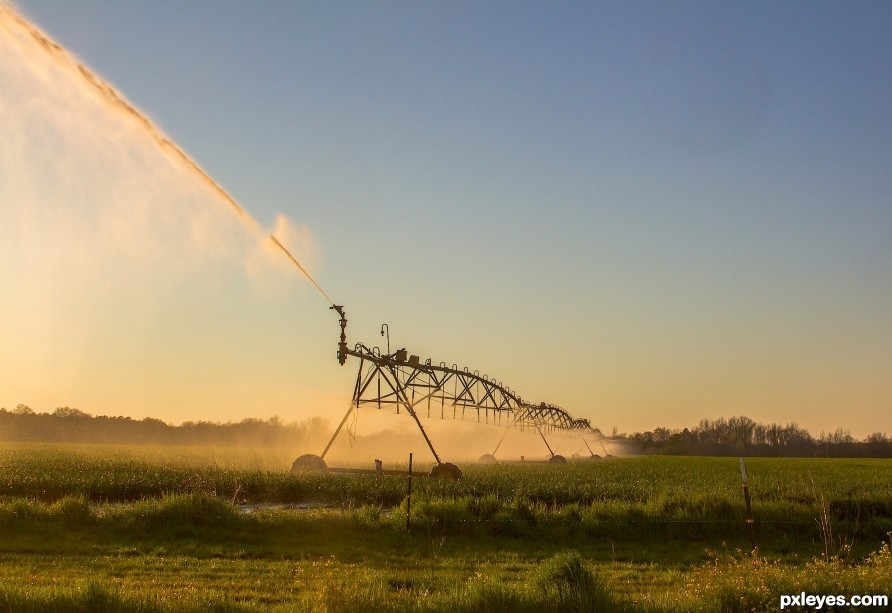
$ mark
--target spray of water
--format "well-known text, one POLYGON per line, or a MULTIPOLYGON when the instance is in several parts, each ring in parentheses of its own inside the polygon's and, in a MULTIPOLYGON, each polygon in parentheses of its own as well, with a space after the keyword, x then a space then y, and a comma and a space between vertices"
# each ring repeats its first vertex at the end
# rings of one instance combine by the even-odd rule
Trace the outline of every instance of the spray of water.
MULTIPOLYGON (((281 214, 262 226, 126 99, 0 1, 0 263, 0 285, 7 299, 0 301, 0 337, 8 351, 0 352, 0 406, 13 407, 22 402, 40 411, 68 405, 99 414, 222 421, 277 414, 306 417, 343 402, 330 399, 327 371, 310 379, 292 376, 298 370, 315 368, 314 351, 294 352, 293 335, 281 332, 293 323, 294 290, 307 289, 302 270, 313 271, 314 233, 281 214), (283 246, 294 256, 283 257, 283 246)), ((302 347, 322 347, 328 339, 318 329, 302 327, 299 333, 302 347)))
POLYGON ((316 288, 330 304, 334 304, 332 300, 309 273, 290 252, 272 233, 269 237, 271 240, 289 259, 306 277, 316 288))
MULTIPOLYGON (((110 85, 72 57, 63 47, 53 41, 44 33, 7 7, 0 5, 0 23, 5 27, 12 25, 22 29, 59 65, 78 73, 89 86, 96 92, 107 105, 139 124, 162 152, 180 164, 196 177, 220 199, 229 205, 242 221, 252 231, 258 231, 260 226, 230 194, 205 171, 184 151, 161 131, 156 125, 110 85)), ((274 235, 269 236, 272 241, 313 285, 331 305, 333 302, 311 275, 274 235)))

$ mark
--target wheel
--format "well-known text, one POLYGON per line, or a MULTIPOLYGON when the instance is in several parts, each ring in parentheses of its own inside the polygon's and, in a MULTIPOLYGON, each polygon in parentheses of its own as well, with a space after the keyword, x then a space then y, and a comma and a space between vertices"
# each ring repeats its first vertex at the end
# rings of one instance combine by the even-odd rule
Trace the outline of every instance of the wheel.
POLYGON ((549 463, 554 464, 567 464, 567 461, 565 457, 561 455, 554 455, 549 459, 549 463))
POLYGON ((461 470, 454 464, 446 462, 447 463, 441 463, 435 466, 429 471, 428 476, 435 478, 445 478, 453 480, 461 479, 463 474, 461 470))
POLYGON ((302 474, 323 473, 327 471, 327 465, 323 459, 319 456, 314 454, 304 454, 296 459, 292 465, 291 474, 302 474))
POLYGON ((496 459, 493 455, 489 454, 483 454, 478 460, 479 463, 488 464, 493 464, 498 463, 496 459))

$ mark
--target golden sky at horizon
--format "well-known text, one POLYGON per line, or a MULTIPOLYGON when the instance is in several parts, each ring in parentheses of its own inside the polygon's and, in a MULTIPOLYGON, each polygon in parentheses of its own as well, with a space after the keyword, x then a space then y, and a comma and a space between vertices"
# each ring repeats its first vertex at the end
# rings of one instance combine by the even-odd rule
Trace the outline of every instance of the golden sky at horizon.
MULTIPOLYGON (((68 405, 95 414, 155 417, 174 423, 278 416, 292 422, 319 415, 337 423, 352 392, 355 365, 337 366, 338 318, 314 289, 264 237, 273 231, 348 314, 348 342, 383 345, 379 326, 390 324, 392 343, 427 358, 485 371, 529 399, 554 403, 607 432, 692 427, 701 419, 746 415, 762 423, 796 423, 816 434, 842 426, 858 437, 892 430, 892 351, 890 250, 886 179, 860 182, 863 193, 838 188, 860 204, 834 204, 836 178, 820 183, 825 162, 807 180, 791 179, 796 164, 780 169, 755 150, 745 166, 717 155, 712 168, 701 158, 611 160, 615 171, 597 182, 585 171, 568 184, 561 173, 584 155, 491 185, 482 178, 512 157, 478 165, 443 162, 459 184, 448 197, 468 196, 470 209, 458 210, 443 194, 452 175, 413 175, 389 191, 353 176, 355 160, 344 154, 337 188, 353 191, 326 195, 321 183, 290 199, 263 192, 269 159, 249 159, 227 176, 215 176, 259 222, 243 223, 230 204, 159 144, 139 121, 108 104, 76 70, 51 56, 4 15, 0 29, 0 118, 7 138, 0 139, 0 340, 0 407, 24 403, 41 412, 68 405), (577 202, 578 206, 551 205, 551 199, 577 202), (405 190, 406 202, 392 200, 405 190)), ((378 174, 406 162, 372 154, 378 174)), ((221 138, 216 147, 238 149, 243 143, 221 138)))

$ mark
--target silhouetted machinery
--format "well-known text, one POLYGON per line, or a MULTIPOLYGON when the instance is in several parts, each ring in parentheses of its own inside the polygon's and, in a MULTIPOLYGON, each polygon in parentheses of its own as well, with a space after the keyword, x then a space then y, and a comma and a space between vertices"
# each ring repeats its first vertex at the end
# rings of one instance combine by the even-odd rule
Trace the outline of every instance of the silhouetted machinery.
MULTIPOLYGON (((551 463, 565 463, 567 459, 554 453, 545 435, 555 431, 570 431, 579 434, 592 456, 596 457, 585 438, 586 434, 602 439, 600 431, 593 429, 587 419, 574 419, 566 410, 551 404, 526 402, 509 388, 479 372, 443 363, 433 364, 430 359, 423 361, 416 355, 409 355, 403 347, 392 353, 383 353, 376 347, 370 348, 358 342, 353 349, 348 347, 346 337, 347 318, 343 306, 332 305, 340 317, 341 331, 337 354, 338 362, 344 366, 349 355, 359 359, 359 366, 351 403, 346 413, 320 456, 306 455, 295 461, 294 470, 325 468, 324 458, 354 410, 363 405, 372 405, 378 408, 393 407, 399 412, 404 411, 414 420, 437 464, 431 471, 431 476, 461 477, 461 471, 454 464, 443 462, 423 426, 419 416, 462 419, 473 416, 479 421, 512 429, 537 431, 548 450, 551 463)), ((495 461, 500 441, 493 453, 483 456, 481 460, 495 461)))

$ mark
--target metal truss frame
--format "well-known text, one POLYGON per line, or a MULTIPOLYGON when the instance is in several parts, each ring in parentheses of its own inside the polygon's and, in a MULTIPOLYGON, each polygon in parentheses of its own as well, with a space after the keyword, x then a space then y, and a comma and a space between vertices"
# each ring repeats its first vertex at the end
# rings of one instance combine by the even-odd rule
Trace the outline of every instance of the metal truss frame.
POLYGON ((347 349, 342 334, 342 343, 339 347, 339 360, 346 360, 347 355, 359 358, 359 366, 350 407, 322 454, 323 459, 354 408, 364 405, 374 405, 378 408, 393 407, 397 412, 404 411, 414 419, 436 461, 441 461, 422 425, 419 414, 432 417, 462 419, 475 418, 479 422, 517 429, 538 431, 550 452, 554 455, 544 435, 557 430, 596 433, 587 419, 575 419, 565 410, 555 405, 543 403, 528 403, 501 383, 478 372, 447 365, 442 362, 435 365, 429 359, 422 363, 417 356, 408 356, 403 348, 394 353, 382 355, 377 348, 371 349, 360 343, 353 349, 347 349))

